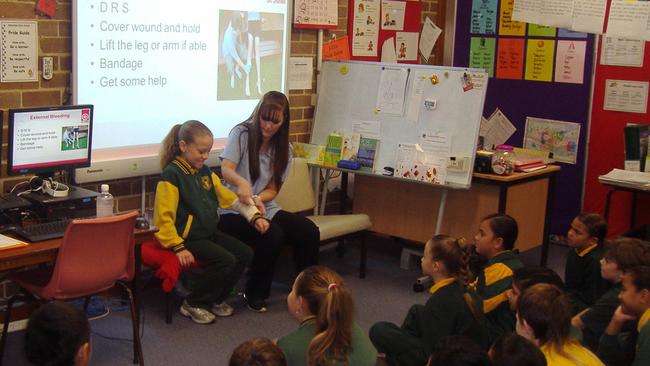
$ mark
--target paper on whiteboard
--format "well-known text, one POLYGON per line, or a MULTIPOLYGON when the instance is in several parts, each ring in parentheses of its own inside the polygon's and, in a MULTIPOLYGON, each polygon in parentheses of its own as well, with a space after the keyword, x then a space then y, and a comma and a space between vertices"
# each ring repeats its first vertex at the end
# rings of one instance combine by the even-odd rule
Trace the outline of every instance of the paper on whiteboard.
POLYGON ((427 73, 424 71, 414 71, 410 76, 409 89, 407 97, 407 103, 406 120, 414 122, 418 120, 419 113, 422 102, 422 98, 424 90, 425 83, 427 79, 427 73))
POLYGON ((397 164, 404 163, 404 164, 413 163, 417 162, 418 158, 417 159, 418 152, 415 144, 411 143, 399 143, 397 151, 396 162, 397 164))
POLYGON ((490 116, 489 121, 490 128, 489 129, 485 136, 485 146, 490 148, 494 145, 504 144, 514 133, 517 129, 502 112, 497 108, 494 113, 490 116))
POLYGON ((379 121, 372 121, 352 120, 352 129, 353 133, 359 133, 362 137, 380 139, 381 137, 380 127, 381 125, 379 121))
POLYGON ((433 157, 439 157, 441 156, 446 157, 449 155, 451 146, 450 145, 450 141, 448 133, 442 132, 426 131, 422 131, 420 135, 420 145, 426 154, 427 159, 425 160, 428 162, 433 161, 433 157))
POLYGON ((290 57, 289 74, 289 90, 302 89, 312 89, 313 65, 313 57, 290 57))
POLYGON ((602 33, 607 5, 607 0, 575 0, 574 2, 572 23, 571 30, 576 31, 599 34, 602 33))
POLYGON ((404 106, 405 92, 408 74, 406 69, 398 68, 400 69, 382 68, 376 105, 377 111, 383 114, 402 115, 404 110, 404 106))
POLYGON ((397 63, 397 58, 395 48, 395 44, 394 39, 395 38, 391 37, 387 39, 383 43, 382 47, 381 56, 381 62, 392 63, 397 63))
POLYGON ((442 29, 437 26, 429 17, 426 17, 425 21, 423 25, 420 37, 419 49, 426 62, 428 62, 428 59, 438 38, 442 32, 442 29))

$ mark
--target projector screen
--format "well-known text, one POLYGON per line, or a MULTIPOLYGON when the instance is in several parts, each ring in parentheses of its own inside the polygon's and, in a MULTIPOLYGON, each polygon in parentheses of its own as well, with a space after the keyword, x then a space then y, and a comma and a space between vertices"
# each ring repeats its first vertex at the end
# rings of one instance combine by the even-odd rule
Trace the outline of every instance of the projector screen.
POLYGON ((158 145, 172 126, 190 119, 200 120, 211 129, 215 137, 215 148, 219 149, 233 126, 247 118, 263 93, 272 90, 285 91, 290 32, 290 2, 286 0, 188 0, 180 2, 145 0, 132 1, 98 2, 73 1, 73 103, 94 105, 93 162, 91 168, 76 170, 77 181, 101 180, 156 173, 159 169, 157 162, 158 145), (115 170, 125 166, 123 173, 115 170), (115 161, 129 161, 125 165, 115 161))

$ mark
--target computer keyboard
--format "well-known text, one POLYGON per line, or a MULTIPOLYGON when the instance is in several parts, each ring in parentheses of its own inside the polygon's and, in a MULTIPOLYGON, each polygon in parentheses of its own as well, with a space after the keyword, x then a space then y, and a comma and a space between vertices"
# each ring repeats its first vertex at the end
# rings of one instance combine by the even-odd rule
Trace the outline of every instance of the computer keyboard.
POLYGON ((14 233, 26 239, 31 242, 34 242, 63 237, 68 224, 73 220, 69 219, 65 219, 63 220, 59 220, 40 223, 30 224, 31 225, 12 227, 11 229, 14 233))

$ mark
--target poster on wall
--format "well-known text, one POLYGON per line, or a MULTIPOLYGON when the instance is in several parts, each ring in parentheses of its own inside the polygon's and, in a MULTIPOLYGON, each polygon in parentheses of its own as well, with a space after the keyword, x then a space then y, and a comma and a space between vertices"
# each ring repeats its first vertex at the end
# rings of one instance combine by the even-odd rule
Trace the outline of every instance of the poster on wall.
POLYGON ((523 147, 536 150, 552 152, 555 160, 561 162, 575 164, 577 159, 579 137, 581 124, 577 123, 531 117, 527 117, 525 131, 523 147))
POLYGON ((604 103, 603 109, 608 110, 635 113, 640 113, 645 114, 647 111, 648 96, 649 82, 622 80, 618 80, 606 79, 606 83, 604 103))
POLYGON ((37 22, 33 21, 0 21, 0 82, 15 82, 38 81, 38 39, 37 22))
POLYGON ((586 41, 568 40, 558 40, 557 45, 557 50, 555 68, 555 82, 581 84, 583 84, 586 47, 586 41))
POLYGON ((634 40, 608 36, 604 36, 602 41, 601 58, 600 63, 603 65, 610 65, 634 67, 642 67, 645 49, 645 41, 639 40, 634 40))
POLYGON ((298 28, 312 28, 335 29, 338 23, 338 1, 336 0, 313 1, 309 0, 294 0, 294 26, 298 28))
POLYGON ((404 21, 406 5, 406 2, 400 1, 396 1, 382 0, 382 12, 381 21, 383 30, 404 30, 404 21))
POLYGON ((495 34, 496 26, 497 0, 472 0, 471 28, 470 33, 477 34, 495 34))
POLYGON ((352 33, 353 37, 352 46, 352 56, 365 56, 376 57, 378 53, 378 37, 379 23, 380 5, 379 0, 355 0, 353 28, 352 33))

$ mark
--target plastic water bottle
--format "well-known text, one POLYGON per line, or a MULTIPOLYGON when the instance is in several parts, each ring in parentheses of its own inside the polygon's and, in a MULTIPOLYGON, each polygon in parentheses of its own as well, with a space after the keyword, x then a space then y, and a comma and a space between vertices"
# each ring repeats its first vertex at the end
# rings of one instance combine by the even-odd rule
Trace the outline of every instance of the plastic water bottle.
POLYGON ((108 217, 113 215, 114 200, 113 195, 109 193, 109 184, 101 184, 101 192, 96 201, 96 217, 108 217))

